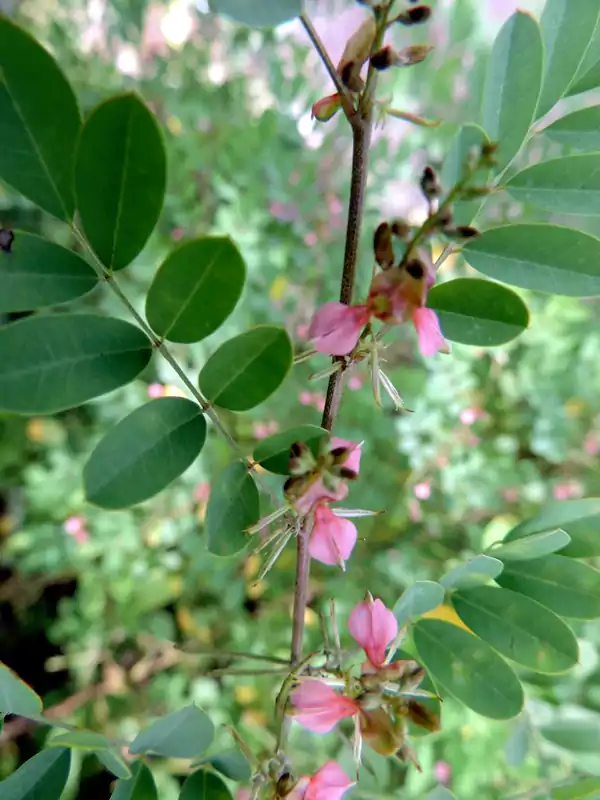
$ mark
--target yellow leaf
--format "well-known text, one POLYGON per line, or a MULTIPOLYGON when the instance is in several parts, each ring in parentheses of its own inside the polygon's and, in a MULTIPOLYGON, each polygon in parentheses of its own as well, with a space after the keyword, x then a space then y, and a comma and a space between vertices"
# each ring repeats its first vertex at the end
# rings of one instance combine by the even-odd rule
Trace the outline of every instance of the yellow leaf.
POLYGON ((456 612, 453 607, 443 604, 436 608, 423 614, 422 618, 436 619, 447 622, 463 629, 471 633, 473 632, 465 625, 456 612))

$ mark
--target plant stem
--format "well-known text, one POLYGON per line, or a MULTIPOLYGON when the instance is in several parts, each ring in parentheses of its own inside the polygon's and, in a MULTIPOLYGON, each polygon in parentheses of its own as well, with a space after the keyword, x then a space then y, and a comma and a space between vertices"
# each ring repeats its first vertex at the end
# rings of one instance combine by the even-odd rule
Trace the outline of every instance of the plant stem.
POLYGON ((315 28, 306 13, 300 14, 300 20, 313 45, 329 74, 342 100, 343 109, 347 117, 350 117, 354 111, 354 105, 352 97, 350 93, 343 83, 340 76, 331 60, 327 51, 315 28))

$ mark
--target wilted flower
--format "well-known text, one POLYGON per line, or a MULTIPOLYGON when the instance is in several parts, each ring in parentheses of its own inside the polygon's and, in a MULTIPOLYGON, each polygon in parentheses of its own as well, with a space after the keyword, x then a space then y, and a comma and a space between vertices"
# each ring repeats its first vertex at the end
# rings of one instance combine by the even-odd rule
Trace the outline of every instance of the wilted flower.
POLYGON ((383 602, 379 599, 374 599, 369 594, 367 600, 355 606, 348 619, 348 628, 350 633, 355 640, 364 650, 371 664, 376 667, 382 667, 385 661, 387 648, 396 637, 398 633, 398 623, 392 611, 386 608, 383 602))
POLYGON ((294 714, 294 719, 305 728, 313 732, 322 734, 330 732, 338 722, 345 718, 350 717, 358 713, 359 707, 355 701, 338 693, 326 683, 317 679, 304 678, 292 693, 290 699, 295 709, 294 714))

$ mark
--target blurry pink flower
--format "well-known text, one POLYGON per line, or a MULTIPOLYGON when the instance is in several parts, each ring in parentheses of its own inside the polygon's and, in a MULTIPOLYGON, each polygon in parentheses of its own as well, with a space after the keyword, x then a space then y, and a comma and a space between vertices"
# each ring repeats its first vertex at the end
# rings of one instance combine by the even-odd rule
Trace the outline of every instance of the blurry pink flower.
POLYGON ((362 381, 360 377, 356 375, 352 375, 349 379, 347 384, 348 388, 352 391, 356 391, 362 388, 362 381))
POLYGON ((295 171, 291 173, 289 177, 289 181, 290 185, 294 186, 298 184, 300 182, 301 178, 301 174, 299 171, 295 171))
POLYGON ((387 646, 394 640, 398 633, 398 623, 392 611, 386 608, 380 599, 373 600, 370 596, 368 600, 358 604, 352 611, 348 620, 348 628, 350 633, 355 640, 364 650, 371 664, 376 667, 380 667, 384 664, 387 646))
POLYGON ((250 789, 244 788, 239 788, 236 792, 235 796, 235 800, 251 800, 252 793, 250 789))
POLYGON ((423 517, 423 514, 421 510, 420 504, 418 501, 411 498, 408 503, 408 514, 411 521, 416 522, 421 521, 423 517))
POLYGON ((600 454, 600 441, 596 433, 592 431, 585 438, 583 446, 585 451, 588 455, 593 456, 600 454))
POLYGON ((441 332, 438 317, 434 310, 424 307, 414 309, 412 316, 413 323, 418 337, 419 348, 423 356, 434 356, 438 351, 449 353, 449 347, 441 332))
POLYGON ((171 232, 171 238, 175 241, 179 241, 184 238, 185 234, 185 229, 181 227, 175 227, 171 232))
POLYGON ((463 425, 469 426, 473 424, 478 420, 483 418, 485 416, 485 412, 481 409, 477 407, 469 407, 462 410, 459 415, 460 421, 463 425))
POLYGON ((335 761, 329 761, 320 768, 312 777, 304 776, 299 780, 291 795, 288 795, 288 800, 341 800, 346 791, 354 785, 347 775, 335 761))
POLYGON ((502 496, 507 502, 514 503, 519 499, 519 489, 515 487, 509 487, 502 490, 502 496))
POLYGON ((337 693, 332 687, 320 680, 308 678, 303 678, 299 685, 291 694, 291 702, 295 709, 294 718, 301 726, 315 733, 329 733, 340 720, 355 715, 360 709, 355 701, 337 693))
POLYGON ((424 481, 415 485, 413 489, 414 494, 417 499, 422 500, 426 500, 430 498, 431 494, 431 485, 428 481, 424 481))
POLYGON ((313 231, 311 231, 304 236, 304 243, 309 247, 315 247, 318 242, 318 238, 317 234, 313 231))
POLYGON ((279 429, 279 424, 273 420, 268 422, 257 422, 253 423, 253 436, 257 439, 263 439, 276 433, 279 429))
POLYGON ((322 412, 324 409, 326 400, 325 396, 319 393, 315 393, 313 396, 313 402, 316 409, 322 412))
POLYGON ((198 502, 207 502, 209 498, 210 494, 210 482, 201 482, 196 488, 194 492, 194 499, 198 502))
POLYGON ((329 195, 327 199, 328 210, 330 214, 334 216, 342 214, 344 208, 342 203, 340 199, 335 195, 329 195))
POLYGON ((298 209, 292 205, 275 201, 270 204, 269 211, 277 219, 284 222, 292 222, 298 219, 298 209))
POLYGON ((443 785, 447 785, 450 781, 452 776, 452 769, 450 764, 444 761, 437 761, 434 766, 434 775, 436 779, 439 783, 443 785))
POLYGON ((297 325, 295 332, 298 339, 302 340, 306 340, 308 337, 308 332, 309 326, 306 324, 297 325))
POLYGON ((552 492, 555 499, 560 500, 566 500, 581 497, 583 493, 583 486, 577 481, 569 481, 567 482, 557 484, 553 487, 552 492))
POLYGON ((73 537, 78 544, 82 544, 89 540, 89 534, 85 526, 85 519, 81 516, 78 515, 69 517, 62 526, 66 533, 73 537))
POLYGON ((330 566, 338 565, 343 569, 355 546, 357 539, 357 530, 355 525, 349 520, 338 517, 325 503, 316 507, 314 514, 314 521, 309 538, 309 551, 311 558, 330 566))
POLYGON ((299 402, 303 405, 311 405, 313 401, 313 397, 311 393, 307 391, 302 391, 299 396, 299 402))
POLYGON ((321 306, 314 315, 309 327, 309 336, 313 342, 314 348, 319 352, 331 355, 341 356, 350 353, 357 344, 362 329, 369 319, 369 313, 366 306, 350 306, 337 302, 328 302, 321 306))
POLYGON ((153 383, 148 386, 147 391, 149 397, 153 399, 159 398, 165 396, 165 386, 160 383, 153 383))

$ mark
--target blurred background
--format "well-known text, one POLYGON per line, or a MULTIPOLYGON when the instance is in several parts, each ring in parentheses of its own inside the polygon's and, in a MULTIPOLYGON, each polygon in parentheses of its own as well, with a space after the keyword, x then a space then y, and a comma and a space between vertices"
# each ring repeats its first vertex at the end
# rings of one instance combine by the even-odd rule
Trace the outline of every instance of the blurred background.
MULTIPOLYGON (((229 664, 222 651, 245 650, 288 657, 295 553, 290 545, 264 581, 255 583, 260 561, 252 554, 221 560, 207 553, 202 529, 211 480, 231 459, 225 444, 213 430, 200 459, 167 492, 131 510, 107 513, 83 502, 81 466, 103 433, 147 398, 182 391, 169 366, 156 358, 150 371, 127 387, 77 409, 42 419, 0 414, 0 657, 43 696, 53 715, 117 738, 132 737, 152 717, 195 701, 220 725, 233 724, 257 754, 274 746, 270 729, 278 680, 268 676, 204 676, 229 664), (171 646, 215 652, 202 658, 171 646)), ((311 120, 311 104, 333 89, 297 23, 269 32, 243 29, 211 14, 205 1, 87 0, 0 0, 0 7, 50 48, 76 88, 84 112, 110 93, 136 89, 159 118, 169 153, 169 187, 161 223, 145 250, 119 281, 139 309, 157 266, 176 242, 195 235, 230 234, 247 258, 249 278, 241 304, 223 329, 199 345, 171 347, 193 376, 221 341, 256 323, 284 323, 301 350, 315 305, 337 296, 343 252, 350 155, 350 132, 340 117, 323 126, 311 120)), ((386 368, 413 414, 375 410, 367 368, 352 371, 336 432, 364 443, 361 479, 351 488, 350 505, 387 511, 376 519, 359 521, 360 540, 346 575, 314 564, 306 646, 320 643, 318 610, 335 596, 341 622, 368 588, 390 606, 415 579, 438 578, 450 567, 492 543, 546 500, 600 495, 600 337, 598 302, 522 292, 532 312, 531 329, 510 345, 487 351, 455 345, 452 354, 422 361, 410 330, 397 330, 386 368)), ((364 295, 371 275, 371 233, 390 214, 419 222, 426 210, 417 183, 424 164, 440 165, 460 124, 478 121, 485 67, 495 33, 518 4, 510 0, 434 0, 431 24, 394 32, 398 43, 430 42, 436 49, 423 65, 381 77, 379 93, 396 107, 442 123, 427 129, 389 118, 374 136, 358 293, 364 295)), ((600 775, 600 755, 562 750, 541 739, 534 727, 571 705, 600 711, 600 631, 595 624, 576 623, 582 649, 580 666, 567 676, 543 677, 520 673, 528 688, 527 711, 513 723, 491 722, 447 701, 443 708, 443 730, 416 743, 423 773, 369 753, 369 769, 352 797, 417 799, 441 781, 463 800, 537 796, 536 788, 580 769, 600 775)), ((327 380, 309 381, 309 375, 327 365, 324 357, 298 366, 270 401, 247 415, 222 415, 247 453, 263 437, 300 422, 319 424, 327 380)), ((365 11, 353 0, 316 0, 308 9, 335 62, 365 11)), ((0 225, 41 233, 68 244, 64 228, 5 187, 0 187, 0 225)), ((39 749, 47 732, 15 719, 0 733, 0 779, 39 749)), ((351 752, 341 739, 294 732, 294 767, 301 773, 333 754, 349 766, 351 752)), ((64 800, 108 798, 112 779, 93 758, 79 757, 64 800)), ((548 218, 500 194, 487 204, 477 223, 548 218)), ((184 772, 182 764, 162 762, 154 769, 161 799, 174 800, 184 772)), ((521 157, 524 164, 561 152, 561 148, 537 135, 521 157)), ((99 289, 73 306, 123 312, 99 289)), ((449 258, 439 279, 471 273, 463 263, 449 258)), ((600 224, 592 219, 553 218, 600 234, 600 224)), ((577 108, 600 99, 584 95, 563 102, 577 108)), ((518 7, 539 12, 541 0, 523 0, 518 7)), ((218 741, 230 744, 230 734, 221 727, 218 741)))

